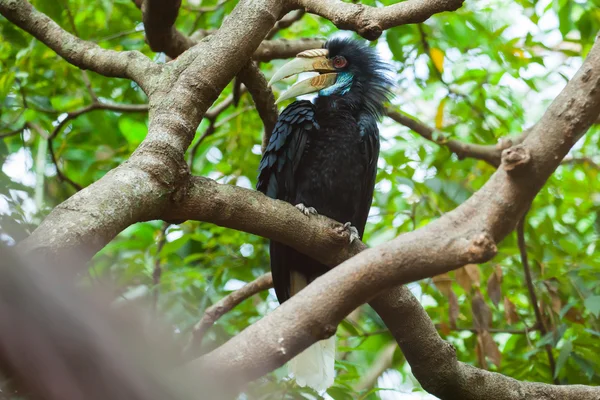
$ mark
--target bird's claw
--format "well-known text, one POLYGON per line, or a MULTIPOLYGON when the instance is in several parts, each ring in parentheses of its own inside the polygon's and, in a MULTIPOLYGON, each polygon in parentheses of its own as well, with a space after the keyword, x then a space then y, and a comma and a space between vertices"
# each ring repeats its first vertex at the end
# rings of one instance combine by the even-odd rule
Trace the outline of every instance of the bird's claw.
POLYGON ((307 216, 312 215, 317 215, 317 212, 315 208, 311 207, 307 207, 302 203, 300 203, 295 206, 298 210, 299 210, 305 215, 307 216))
POLYGON ((342 225, 339 229, 340 233, 343 233, 344 231, 348 231, 349 235, 349 241, 351 244, 355 240, 360 240, 360 236, 358 231, 356 227, 352 226, 350 222, 346 222, 346 223, 342 225))

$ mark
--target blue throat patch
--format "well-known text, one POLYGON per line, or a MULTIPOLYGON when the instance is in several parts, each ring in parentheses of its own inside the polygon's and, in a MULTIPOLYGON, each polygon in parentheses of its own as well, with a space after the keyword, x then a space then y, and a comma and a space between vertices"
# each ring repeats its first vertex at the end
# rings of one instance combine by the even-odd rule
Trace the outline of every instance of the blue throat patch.
POLYGON ((337 76, 336 83, 329 87, 323 89, 319 91, 319 95, 323 96, 336 95, 343 95, 347 93, 351 88, 353 81, 353 74, 349 72, 340 72, 337 76))

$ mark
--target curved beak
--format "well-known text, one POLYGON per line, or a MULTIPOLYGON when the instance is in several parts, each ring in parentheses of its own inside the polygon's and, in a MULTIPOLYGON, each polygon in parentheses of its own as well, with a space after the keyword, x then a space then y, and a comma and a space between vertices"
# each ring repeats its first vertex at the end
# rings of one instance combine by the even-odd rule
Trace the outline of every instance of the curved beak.
POLYGON ((304 72, 318 72, 322 74, 302 81, 295 84, 286 91, 282 93, 275 103, 277 104, 284 100, 306 94, 315 92, 335 84, 337 77, 337 73, 330 73, 336 71, 328 57, 328 49, 316 49, 305 51, 298 54, 296 58, 285 64, 274 74, 269 83, 269 86, 285 78, 304 72))

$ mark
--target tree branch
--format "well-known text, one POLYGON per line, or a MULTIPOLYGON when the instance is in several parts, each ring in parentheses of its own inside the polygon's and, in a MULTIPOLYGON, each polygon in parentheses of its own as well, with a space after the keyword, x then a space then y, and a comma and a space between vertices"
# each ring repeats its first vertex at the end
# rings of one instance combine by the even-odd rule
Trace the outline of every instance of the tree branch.
MULTIPOLYGON (((516 229, 518 245, 522 264, 524 271, 526 284, 528 290, 530 303, 534 311, 535 317, 542 337, 546 335, 548 331, 542 315, 539 306, 532 277, 531 270, 529 265, 525 240, 524 226, 526 221, 526 213, 519 222, 516 229)), ((555 377, 556 369, 556 365, 554 357, 552 353, 552 346, 546 343, 545 348, 549 363, 550 371, 555 384, 559 384, 559 380, 555 377)))
POLYGON ((340 29, 352 30, 369 40, 374 40, 380 37, 383 31, 392 27, 407 24, 423 22, 436 13, 456 10, 461 7, 464 0, 410 0, 379 8, 359 4, 347 3, 337 0, 296 0, 298 5, 304 8, 307 12, 321 16, 329 20, 340 29))
POLYGON ((410 365, 413 373, 425 390, 441 399, 485 400, 552 400, 556 399, 567 400, 596 400, 600 394, 600 388, 580 385, 561 386, 519 381, 500 374, 479 369, 458 361, 454 347, 439 336, 429 317, 418 301, 406 287, 397 287, 379 296, 370 303, 384 321, 400 346, 403 353, 410 365))
POLYGON ((386 112, 388 117, 412 130, 426 139, 440 145, 446 146, 449 150, 457 155, 461 159, 468 157, 484 161, 497 168, 500 164, 502 151, 514 145, 520 144, 526 137, 530 130, 525 131, 518 136, 507 140, 500 140, 497 145, 481 145, 462 142, 454 139, 449 139, 442 133, 413 118, 394 110, 390 107, 386 107, 386 112))
POLYGON ((152 0, 144 0, 141 7, 146 37, 148 43, 151 49, 156 52, 163 52, 168 56, 174 59, 195 44, 193 40, 177 30, 174 26, 179 10, 181 4, 181 0, 172 1, 152 0))
POLYGON ((268 40, 272 39, 280 30, 285 29, 289 27, 296 22, 300 20, 304 16, 305 12, 304 10, 296 10, 289 13, 279 20, 269 32, 264 39, 268 40))
POLYGON ((121 112, 148 112, 148 105, 144 104, 137 105, 131 104, 115 104, 100 102, 98 101, 82 108, 71 112, 67 112, 67 116, 56 125, 49 137, 50 139, 54 139, 68 122, 82 115, 95 110, 107 110, 121 112))
POLYGON ((393 356, 398 346, 395 342, 390 342, 380 351, 369 369, 362 377, 358 383, 354 387, 355 391, 360 392, 369 390, 375 386, 379 377, 392 366, 393 356))
POLYGON ((0 0, 0 13, 10 21, 32 35, 50 48, 68 62, 82 69, 88 69, 105 76, 110 77, 128 78, 136 82, 147 94, 153 85, 153 79, 159 74, 161 67, 155 64, 141 53, 137 51, 129 51, 121 52, 103 49, 94 43, 82 40, 64 30, 46 15, 38 11, 26 0, 0 0))
MULTIPOLYGON (((522 144, 503 151, 501 166, 481 189, 459 207, 426 226, 372 249, 365 250, 317 279, 297 295, 218 349, 192 364, 198 367, 210 365, 211 373, 225 373, 239 377, 242 381, 254 379, 283 364, 311 344, 334 333, 337 325, 348 313, 380 292, 391 287, 443 273, 472 262, 480 263, 491 259, 496 251, 496 244, 511 232, 547 179, 577 140, 586 132, 600 112, 600 43, 596 43, 578 72, 556 99, 522 144)), ((188 192, 188 196, 172 213, 179 219, 199 219, 273 238, 331 266, 335 266, 341 255, 362 249, 364 245, 355 242, 350 248, 335 251, 340 235, 336 236, 331 221, 321 216, 310 219, 310 227, 298 223, 304 216, 292 206, 240 188, 226 187, 198 178, 188 192), (331 243, 324 250, 323 243, 331 243), (284 229, 294 225, 294 230, 284 229)))
POLYGON ((282 59, 294 57, 299 53, 303 51, 322 47, 326 40, 315 38, 304 38, 295 40, 277 39, 263 41, 254 54, 253 59, 262 62, 267 62, 276 59, 282 59))
POLYGON ((273 93, 264 76, 256 64, 251 61, 242 69, 238 75, 240 80, 247 88, 251 95, 259 115, 264 125, 264 132, 262 144, 263 152, 267 145, 278 118, 278 110, 275 104, 275 99, 273 93))
POLYGON ((205 334, 214 323, 225 314, 245 300, 256 294, 273 287, 273 280, 270 272, 269 272, 248 283, 238 290, 233 292, 216 303, 207 308, 202 318, 194 327, 190 341, 187 346, 185 352, 191 352, 198 348, 201 344, 205 334))

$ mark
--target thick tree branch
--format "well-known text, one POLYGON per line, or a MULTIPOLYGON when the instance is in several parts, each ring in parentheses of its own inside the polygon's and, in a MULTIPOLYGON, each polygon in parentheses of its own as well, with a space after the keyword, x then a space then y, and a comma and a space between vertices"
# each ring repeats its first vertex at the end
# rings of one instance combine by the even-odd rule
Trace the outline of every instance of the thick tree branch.
POLYGON ((271 273, 269 272, 261 276, 225 297, 206 309, 205 313, 201 319, 195 326, 189 343, 187 347, 186 352, 192 351, 200 346, 206 332, 216 321, 243 301, 259 293, 272 287, 273 283, 271 273))
MULTIPOLYGON (((200 366, 209 364, 212 372, 226 371, 245 380, 254 379, 282 364, 316 341, 334 333, 337 325, 350 311, 373 297, 378 291, 452 270, 470 262, 483 262, 492 258, 496 250, 495 245, 511 232, 537 193, 573 145, 589 128, 600 112, 600 44, 596 43, 578 72, 552 104, 521 145, 505 150, 502 157, 502 165, 482 188, 463 204, 425 227, 403 235, 378 247, 364 251, 320 277, 273 312, 194 364, 200 366)), ((325 251, 318 244, 324 242, 335 242, 331 224, 316 224, 321 217, 312 219, 308 231, 292 221, 301 213, 293 214, 291 206, 256 195, 242 195, 239 188, 225 188, 198 180, 176 212, 180 220, 191 217, 275 238, 333 267, 343 251, 334 252, 334 243, 325 251), (275 235, 275 227, 295 226, 294 230, 280 236, 275 235), (262 221, 261 214, 270 216, 274 221, 262 221), (317 239, 314 235, 320 231, 327 234, 317 239), (220 192, 228 201, 218 199, 220 192), (207 198, 216 199, 211 205, 207 198)), ((354 250, 360 249, 360 244, 353 244, 354 250)))
POLYGON ((94 43, 82 40, 64 30, 46 15, 38 11, 26 0, 0 0, 0 13, 10 21, 32 35, 53 50, 68 62, 82 69, 88 69, 105 76, 111 77, 127 78, 137 82, 147 94, 153 85, 153 80, 159 73, 161 68, 139 52, 135 51, 121 52, 103 49, 94 43))
POLYGON ((384 321, 394 336, 411 367, 413 373, 425 390, 441 399, 472 400, 556 400, 597 400, 600 395, 600 388, 580 385, 561 386, 519 381, 500 374, 479 369, 458 361, 454 347, 440 338, 428 315, 417 300, 406 287, 397 287, 379 296, 370 303, 384 321))
POLYGON ((331 21, 340 29, 346 29, 355 31, 368 40, 374 40, 380 37, 383 31, 389 28, 400 25, 423 22, 436 13, 455 10, 461 7, 464 0, 410 0, 384 7, 377 8, 360 4, 348 3, 337 0, 296 0, 298 5, 304 8, 307 12, 321 16, 331 21))
POLYGON ((390 107, 386 107, 386 112, 388 117, 412 130, 426 139, 440 145, 446 146, 449 150, 457 155, 461 159, 468 157, 484 161, 497 168, 500 164, 502 151, 514 145, 520 144, 526 137, 530 130, 525 131, 518 136, 507 140, 499 141, 497 145, 481 145, 462 142, 454 139, 449 139, 442 133, 415 119, 394 110, 390 107))

